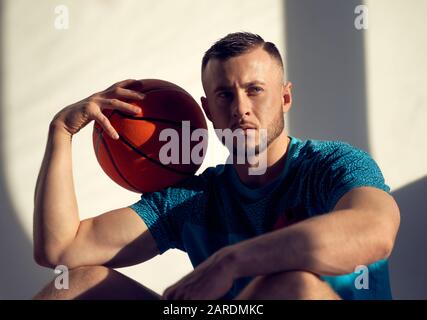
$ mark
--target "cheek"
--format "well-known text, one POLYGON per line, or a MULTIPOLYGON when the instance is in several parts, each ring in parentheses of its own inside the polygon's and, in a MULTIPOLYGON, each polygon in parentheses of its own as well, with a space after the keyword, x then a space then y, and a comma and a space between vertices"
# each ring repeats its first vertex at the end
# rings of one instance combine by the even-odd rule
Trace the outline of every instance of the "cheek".
POLYGON ((211 115, 212 121, 215 127, 218 128, 225 128, 229 125, 228 124, 230 117, 230 115, 218 108, 213 109, 215 110, 211 110, 211 115))
POLYGON ((276 95, 269 98, 268 105, 270 112, 271 117, 274 117, 281 109, 282 111, 282 99, 280 95, 276 95))
POLYGON ((260 119, 264 119, 269 117, 273 111, 275 102, 273 98, 268 96, 264 96, 266 97, 261 97, 256 101, 254 101, 254 106, 253 110, 255 115, 256 114, 259 118, 260 119))
POLYGON ((255 116, 262 125, 268 125, 272 120, 276 118, 277 114, 280 112, 281 108, 281 102, 280 97, 275 97, 269 96, 259 101, 256 108, 254 108, 254 114, 255 116))

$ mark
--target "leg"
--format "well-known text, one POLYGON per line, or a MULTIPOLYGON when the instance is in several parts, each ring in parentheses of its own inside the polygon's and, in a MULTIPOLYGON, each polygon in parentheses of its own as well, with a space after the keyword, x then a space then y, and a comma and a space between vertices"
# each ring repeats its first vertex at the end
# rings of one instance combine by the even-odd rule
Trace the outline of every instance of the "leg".
POLYGON ((340 300, 341 299, 327 283, 322 280, 316 275, 312 273, 304 271, 290 271, 288 272, 281 272, 264 276, 258 276, 245 287, 235 299, 236 300, 263 300, 265 299, 278 300, 340 300))
POLYGON ((101 300, 106 299, 131 299, 154 300, 159 300, 161 296, 139 283, 112 269, 101 266, 92 266, 90 267, 82 267, 74 269, 69 272, 69 289, 56 289, 54 281, 51 282, 38 293, 34 298, 38 300, 57 299, 73 299, 86 300, 97 299, 101 300))

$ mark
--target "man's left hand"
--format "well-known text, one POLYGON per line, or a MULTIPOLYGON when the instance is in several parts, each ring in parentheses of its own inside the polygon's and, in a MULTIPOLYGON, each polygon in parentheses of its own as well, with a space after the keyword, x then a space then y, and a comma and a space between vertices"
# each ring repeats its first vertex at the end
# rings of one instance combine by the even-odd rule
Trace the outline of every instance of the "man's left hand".
POLYGON ((163 300, 211 300, 218 299, 225 295, 232 286, 235 278, 235 265, 233 255, 229 247, 225 247, 217 251, 202 263, 199 265, 190 273, 173 285, 166 289, 162 297, 163 300))

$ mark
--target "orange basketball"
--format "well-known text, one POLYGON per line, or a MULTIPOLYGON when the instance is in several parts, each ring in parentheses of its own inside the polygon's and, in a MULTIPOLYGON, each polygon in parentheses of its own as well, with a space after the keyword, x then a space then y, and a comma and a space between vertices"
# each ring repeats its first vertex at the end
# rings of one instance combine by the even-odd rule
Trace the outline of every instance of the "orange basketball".
POLYGON ((93 141, 96 157, 104 172, 113 180, 121 186, 129 190, 140 193, 157 191, 177 183, 195 173, 201 164, 200 158, 196 161, 189 155, 194 151, 206 150, 208 137, 192 141, 187 134, 192 135, 195 129, 208 129, 202 110, 190 94, 180 87, 167 81, 152 79, 146 79, 139 82, 140 86, 139 91, 145 94, 145 98, 138 103, 132 102, 143 110, 135 116, 116 110, 102 110, 121 137, 117 140, 112 139, 96 121, 93 132, 93 141), (165 164, 165 155, 171 155, 171 147, 173 147, 174 155, 179 154, 179 163, 173 161, 165 164), (164 134, 174 129, 174 136, 179 137, 179 145, 171 138, 165 141, 164 134), (182 143, 187 143, 186 148, 182 143), (183 125, 182 121, 188 121, 183 125))

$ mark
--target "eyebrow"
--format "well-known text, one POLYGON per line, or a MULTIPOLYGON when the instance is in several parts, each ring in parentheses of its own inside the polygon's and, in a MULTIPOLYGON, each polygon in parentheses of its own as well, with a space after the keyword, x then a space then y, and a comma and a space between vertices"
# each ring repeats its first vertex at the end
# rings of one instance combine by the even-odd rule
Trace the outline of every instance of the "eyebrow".
MULTIPOLYGON (((255 85, 265 85, 265 82, 259 80, 255 80, 243 84, 244 89, 245 88, 255 85)), ((218 86, 214 91, 215 93, 221 91, 229 90, 232 89, 232 86, 225 86, 221 85, 223 86, 218 86)))

